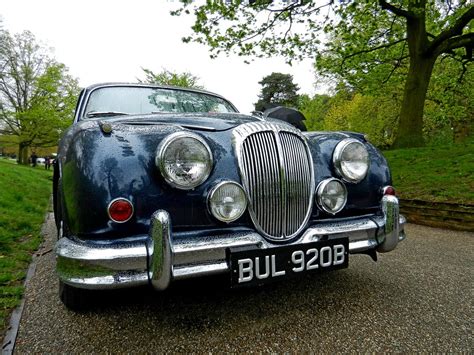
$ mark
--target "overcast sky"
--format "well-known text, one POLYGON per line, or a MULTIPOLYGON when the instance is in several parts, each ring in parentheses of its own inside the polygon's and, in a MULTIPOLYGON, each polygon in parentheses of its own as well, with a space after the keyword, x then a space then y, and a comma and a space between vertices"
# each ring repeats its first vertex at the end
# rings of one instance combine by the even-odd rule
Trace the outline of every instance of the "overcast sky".
POLYGON ((199 77, 206 89, 220 94, 232 101, 242 113, 247 113, 251 111, 260 91, 259 80, 275 71, 292 74, 302 93, 315 94, 314 73, 311 59, 289 67, 282 58, 261 59, 245 65, 242 58, 235 55, 221 56, 217 59, 210 59, 207 46, 182 43, 181 38, 191 33, 192 17, 171 17, 168 12, 178 6, 177 1, 169 0, 78 0, 1 0, 0 15, 3 19, 3 27, 13 33, 29 30, 34 33, 37 39, 53 49, 55 58, 68 66, 72 75, 78 78, 81 86, 87 86, 94 83, 113 81, 136 82, 136 77, 142 77, 141 66, 158 72, 163 68, 180 72, 188 71, 199 77))

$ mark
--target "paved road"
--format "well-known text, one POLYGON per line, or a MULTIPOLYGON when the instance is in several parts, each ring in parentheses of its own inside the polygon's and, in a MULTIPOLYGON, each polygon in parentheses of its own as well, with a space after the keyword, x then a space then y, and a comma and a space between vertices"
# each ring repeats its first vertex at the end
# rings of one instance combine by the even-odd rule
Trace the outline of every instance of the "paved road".
POLYGON ((472 352, 474 348, 473 335, 473 278, 474 234, 407 225, 408 239, 393 252, 381 256, 376 264, 367 256, 351 256, 349 269, 272 285, 267 287, 234 291, 218 285, 219 279, 210 279, 203 285, 197 282, 180 283, 165 293, 156 293, 145 288, 131 291, 106 293, 97 299, 97 308, 85 314, 77 314, 65 309, 57 298, 57 282, 54 275, 54 254, 50 251, 55 235, 51 217, 47 226, 48 233, 43 251, 47 253, 38 259, 37 270, 26 291, 26 303, 15 350, 17 353, 38 352, 136 352, 283 351, 345 352, 350 351, 376 352, 387 351, 472 352))

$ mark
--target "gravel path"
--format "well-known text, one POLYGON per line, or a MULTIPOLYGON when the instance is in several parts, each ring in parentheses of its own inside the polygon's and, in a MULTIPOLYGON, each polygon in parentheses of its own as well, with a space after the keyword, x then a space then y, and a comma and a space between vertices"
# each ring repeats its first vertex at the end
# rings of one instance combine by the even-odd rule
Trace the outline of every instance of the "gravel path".
POLYGON ((81 315, 64 309, 57 296, 57 282, 54 272, 54 253, 50 251, 56 238, 52 217, 47 220, 47 234, 42 257, 38 258, 36 272, 26 289, 26 302, 15 349, 15 353, 124 352, 195 352, 224 351, 281 352, 285 351, 342 352, 356 351, 369 352, 393 351, 398 352, 426 351, 431 352, 472 352, 474 348, 473 329, 474 234, 444 230, 412 225, 407 226, 408 239, 393 252, 380 256, 376 264, 367 256, 351 256, 349 269, 313 276, 253 289, 231 290, 219 285, 220 279, 177 283, 168 292, 156 293, 146 288, 98 294, 96 308, 81 315))

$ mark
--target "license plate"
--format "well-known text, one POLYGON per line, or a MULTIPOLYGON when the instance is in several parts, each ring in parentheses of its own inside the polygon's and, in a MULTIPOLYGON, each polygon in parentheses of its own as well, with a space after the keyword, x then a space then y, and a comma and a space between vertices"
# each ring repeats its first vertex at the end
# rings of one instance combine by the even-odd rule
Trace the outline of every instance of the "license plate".
POLYGON ((232 248, 228 249, 228 261, 230 262, 231 276, 231 286, 234 287, 258 285, 306 273, 319 273, 348 267, 348 238, 340 238, 332 240, 321 241, 298 245, 282 246, 267 249, 249 248, 232 248))

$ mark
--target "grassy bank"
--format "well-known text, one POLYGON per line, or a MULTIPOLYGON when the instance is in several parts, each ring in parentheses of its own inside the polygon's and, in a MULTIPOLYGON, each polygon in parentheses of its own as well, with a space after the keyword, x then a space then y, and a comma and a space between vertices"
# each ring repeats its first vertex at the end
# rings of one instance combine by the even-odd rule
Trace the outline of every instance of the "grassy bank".
POLYGON ((419 199, 428 201, 464 203, 474 204, 474 139, 469 142, 450 146, 431 147, 404 149, 383 152, 389 163, 392 173, 394 186, 401 198, 412 199, 419 199))
POLYGON ((20 302, 23 291, 23 283, 27 268, 33 253, 38 247, 40 243, 40 230, 48 205, 51 192, 52 171, 47 171, 41 166, 34 168, 27 166, 20 166, 9 160, 0 158, 0 339, 2 338, 8 321, 8 316, 12 309, 17 306, 20 302))

